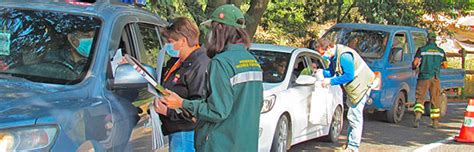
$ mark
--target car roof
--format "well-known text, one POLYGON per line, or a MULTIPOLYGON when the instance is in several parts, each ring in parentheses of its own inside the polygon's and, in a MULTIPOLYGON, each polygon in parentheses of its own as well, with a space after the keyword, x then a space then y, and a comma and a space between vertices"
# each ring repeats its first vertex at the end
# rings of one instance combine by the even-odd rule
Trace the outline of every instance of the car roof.
POLYGON ((291 53, 298 48, 289 46, 285 46, 270 44, 266 44, 252 43, 251 47, 249 48, 252 50, 272 51, 279 52, 287 53, 291 53))
MULTIPOLYGON (((55 11, 62 12, 78 14, 83 14, 99 16, 103 18, 107 19, 113 16, 117 16, 122 13, 127 12, 133 12, 155 17, 159 19, 161 18, 156 14, 152 13, 137 6, 131 5, 124 3, 119 0, 98 0, 94 3, 90 5, 85 5, 73 4, 69 3, 64 0, 2 0, 0 3, 1 7, 39 10, 55 11)), ((166 21, 160 21, 160 23, 155 23, 161 25, 167 25, 166 21)))
POLYGON ((359 29, 370 30, 383 31, 390 32, 402 30, 413 31, 426 31, 426 30, 421 28, 409 26, 388 25, 376 24, 371 24, 353 23, 338 23, 332 28, 344 28, 359 29))

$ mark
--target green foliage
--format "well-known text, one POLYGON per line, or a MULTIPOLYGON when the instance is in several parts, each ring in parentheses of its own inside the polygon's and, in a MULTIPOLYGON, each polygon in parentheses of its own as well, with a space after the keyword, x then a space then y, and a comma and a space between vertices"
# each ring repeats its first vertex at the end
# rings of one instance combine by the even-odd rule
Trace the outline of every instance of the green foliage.
POLYGON ((264 15, 261 25, 264 33, 257 33, 256 40, 259 42, 271 42, 279 44, 289 44, 293 46, 301 46, 299 38, 316 37, 316 33, 323 29, 311 29, 316 24, 324 24, 330 22, 340 22, 363 23, 415 26, 443 33, 449 34, 446 26, 437 22, 423 22, 421 19, 424 14, 433 14, 442 13, 454 18, 467 11, 474 10, 474 3, 469 0, 448 0, 434 1, 430 0, 414 1, 370 0, 336 0, 330 1, 312 0, 296 1, 296 2, 285 0, 272 0, 269 5, 267 10, 264 15), (276 38, 274 40, 258 36, 258 34, 276 38), (272 37, 272 33, 277 35, 272 37))

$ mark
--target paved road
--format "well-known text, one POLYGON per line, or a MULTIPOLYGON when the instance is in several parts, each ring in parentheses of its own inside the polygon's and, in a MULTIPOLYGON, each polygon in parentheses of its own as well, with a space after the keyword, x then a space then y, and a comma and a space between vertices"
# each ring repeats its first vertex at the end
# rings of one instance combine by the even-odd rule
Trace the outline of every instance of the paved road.
MULTIPOLYGON (((451 137, 458 135, 461 126, 464 118, 464 113, 466 105, 465 103, 449 103, 448 108, 447 116, 441 119, 441 126, 438 130, 430 127, 430 119, 426 116, 423 117, 419 128, 413 128, 412 123, 414 116, 413 112, 406 112, 403 121, 398 124, 393 124, 385 122, 379 117, 375 115, 366 114, 364 127, 362 145, 361 143, 360 151, 368 152, 375 151, 373 152, 408 151, 431 151, 435 152, 456 151, 474 151, 474 144, 465 144, 452 141, 451 137)), ((289 150, 294 152, 305 151, 335 151, 342 148, 346 139, 347 129, 346 123, 339 143, 328 143, 322 142, 317 139, 295 145, 289 150)))
MULTIPOLYGON (((449 138, 458 135, 459 129, 463 121, 466 102, 461 103, 450 103, 446 117, 442 118, 441 123, 441 128, 435 129, 429 127, 430 121, 429 117, 423 117, 419 128, 412 128, 412 122, 414 118, 413 112, 406 112, 403 121, 398 124, 392 124, 385 122, 380 118, 375 115, 367 114, 365 116, 365 120, 363 138, 363 142, 359 151, 367 152, 371 152, 410 151, 431 151, 435 152, 456 151, 474 151, 474 144, 466 144, 454 142, 449 138)), ((345 125, 342 135, 338 143, 329 143, 320 141, 317 139, 312 140, 292 146, 290 150, 292 152, 298 152, 303 151, 307 152, 318 151, 329 151, 327 152, 337 151, 343 147, 347 132, 347 125, 345 125)), ((151 146, 150 135, 151 130, 148 128, 143 128, 143 122, 142 120, 134 131, 131 140, 133 147, 133 151, 150 151, 151 146)))

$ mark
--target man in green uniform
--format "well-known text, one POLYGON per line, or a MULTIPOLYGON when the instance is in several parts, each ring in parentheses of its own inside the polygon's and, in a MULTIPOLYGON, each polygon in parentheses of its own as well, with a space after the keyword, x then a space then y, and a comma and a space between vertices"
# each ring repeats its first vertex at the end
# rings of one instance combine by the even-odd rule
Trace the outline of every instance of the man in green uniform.
POLYGON ((440 68, 447 68, 446 56, 444 50, 438 47, 435 42, 436 40, 436 34, 430 32, 428 35, 428 43, 424 46, 419 48, 416 53, 414 60, 412 64, 414 70, 419 70, 419 71, 416 89, 416 103, 414 107, 415 116, 414 127, 418 128, 421 117, 424 112, 424 105, 426 94, 429 89, 430 92, 430 101, 432 104, 430 111, 430 116, 432 120, 432 128, 439 128, 440 108, 440 98, 439 100, 440 92, 440 83, 439 78, 440 68))
POLYGON ((250 40, 244 28, 245 19, 242 12, 233 5, 222 5, 215 10, 212 14, 210 24, 211 28, 206 45, 207 53, 211 60, 209 64, 207 82, 207 98, 202 100, 183 100, 173 92, 169 92, 170 95, 164 97, 164 103, 170 108, 184 108, 197 117, 198 121, 195 132, 195 143, 196 151, 213 152, 256 152, 258 148, 259 122, 263 99, 262 72, 259 64, 254 57, 248 51, 250 44, 250 40))

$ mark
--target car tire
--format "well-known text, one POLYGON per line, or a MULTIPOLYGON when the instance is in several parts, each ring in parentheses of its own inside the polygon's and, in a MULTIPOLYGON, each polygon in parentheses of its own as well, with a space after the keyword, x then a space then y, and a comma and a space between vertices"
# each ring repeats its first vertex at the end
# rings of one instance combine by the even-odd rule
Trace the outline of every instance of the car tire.
POLYGON ((270 152, 286 152, 290 147, 290 136, 291 138, 289 120, 287 116, 286 115, 282 115, 279 120, 277 124, 277 127, 274 134, 271 148, 270 152))
POLYGON ((398 96, 394 102, 391 109, 386 112, 386 117, 388 122, 396 124, 400 122, 403 118, 406 108, 405 104, 406 102, 406 96, 404 92, 399 92, 398 96))
POLYGON ((339 105, 335 110, 331 120, 330 129, 328 135, 327 135, 323 137, 323 141, 336 143, 341 132, 343 127, 343 113, 344 113, 341 107, 339 105))

